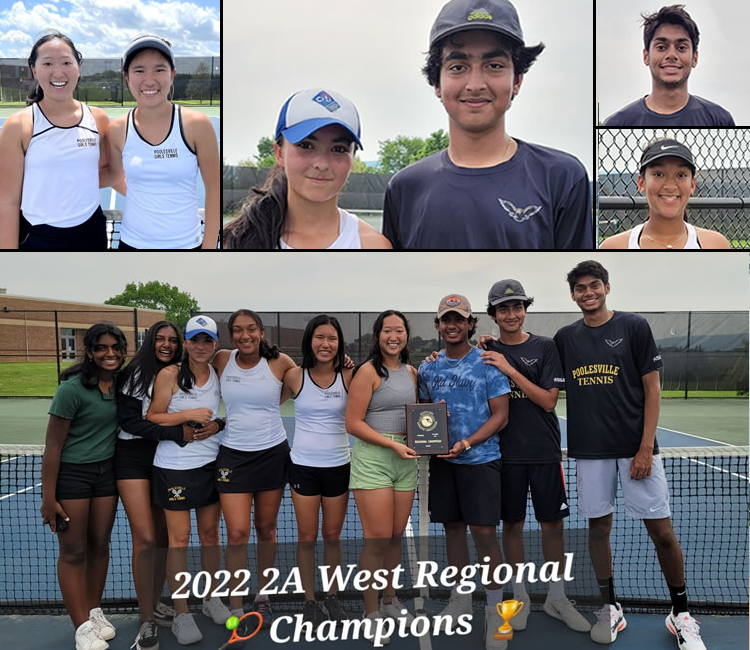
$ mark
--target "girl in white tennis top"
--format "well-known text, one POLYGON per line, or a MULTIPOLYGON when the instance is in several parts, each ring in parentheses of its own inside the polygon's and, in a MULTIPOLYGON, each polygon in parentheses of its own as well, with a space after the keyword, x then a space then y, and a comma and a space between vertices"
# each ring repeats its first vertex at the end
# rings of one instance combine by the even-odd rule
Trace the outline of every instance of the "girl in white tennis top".
MULTIPOLYGON (((241 309, 230 315, 228 328, 236 350, 219 350, 213 362, 220 377, 222 395, 226 409, 226 428, 216 464, 216 486, 221 496, 221 507, 227 527, 227 548, 226 567, 233 576, 229 583, 230 590, 238 581, 234 579, 235 570, 247 569, 247 547, 251 524, 251 508, 255 510, 254 521, 258 545, 258 568, 259 590, 270 581, 270 576, 264 578, 264 571, 274 566, 276 555, 276 527, 283 491, 288 480, 289 446, 279 410, 282 383, 286 372, 295 366, 294 361, 265 340, 265 331, 260 316, 251 310, 241 309)), ((263 616, 263 627, 269 627, 274 619, 266 598, 257 596, 253 608, 263 616)), ((238 615, 242 608, 242 597, 229 595, 232 614, 238 615)))
POLYGON ((68 37, 56 31, 39 38, 32 48, 28 63, 34 82, 26 108, 8 118, 0 132, 0 248, 32 250, 107 250, 106 219, 99 204, 99 188, 111 186, 122 188, 122 173, 109 168, 107 136, 109 119, 102 109, 88 106, 74 99, 73 94, 79 80, 82 56, 68 37))
POLYGON ((322 533, 324 541, 323 565, 335 567, 341 564, 340 537, 346 514, 349 494, 350 458, 349 438, 345 426, 345 417, 348 389, 353 369, 344 367, 344 343, 342 330, 337 318, 319 314, 308 322, 302 337, 302 367, 291 368, 284 376, 284 398, 287 391, 295 398, 295 434, 291 455, 290 482, 298 529, 297 561, 305 593, 303 620, 312 622, 315 627, 325 619, 342 620, 347 617, 337 597, 335 584, 331 586, 321 608, 315 600, 315 545, 317 541, 319 516, 322 508, 322 533))
POLYGON ((356 147, 361 148, 359 115, 354 105, 340 93, 319 88, 296 92, 283 105, 277 124, 274 145, 276 165, 269 174, 262 188, 253 188, 237 219, 224 228, 224 249, 392 249, 390 242, 372 227, 354 215, 338 207, 338 197, 352 170, 356 147))
POLYGON ((689 249, 726 249, 730 247, 726 237, 715 231, 695 227, 688 222, 687 203, 696 186, 696 167, 690 150, 680 142, 670 139, 658 139, 646 145, 641 158, 638 179, 638 190, 645 195, 648 202, 648 220, 634 228, 606 239, 600 246, 601 249, 645 249, 666 250, 689 249))
MULTIPOLYGON (((159 372, 154 383, 153 396, 147 414, 149 420, 165 427, 196 422, 191 444, 180 443, 173 440, 161 440, 156 449, 152 487, 154 503, 165 511, 169 542, 167 574, 171 593, 176 592, 180 584, 176 577, 178 572, 187 571, 187 551, 191 530, 190 510, 195 510, 203 570, 215 576, 220 567, 219 528, 220 510, 214 477, 220 438, 217 434, 223 427, 223 422, 212 419, 219 409, 221 398, 218 377, 209 362, 217 347, 218 329, 212 318, 200 315, 190 319, 185 326, 185 355, 180 365, 168 365, 159 372)), ((196 643, 203 638, 188 608, 187 599, 174 599, 175 618, 171 628, 180 644, 196 643)), ((213 597, 203 603, 202 612, 218 624, 224 624, 230 613, 219 598, 213 597)), ((216 584, 209 585, 209 593, 216 584)))
POLYGON ((216 134, 208 116, 198 111, 181 107, 169 101, 169 92, 176 73, 173 53, 169 42, 156 36, 140 36, 130 44, 123 55, 123 73, 131 93, 137 102, 136 108, 112 121, 110 136, 112 164, 118 171, 124 170, 127 186, 127 192, 118 250, 153 249, 216 249, 220 224, 219 219, 220 166, 216 134), (205 228, 202 235, 198 209, 196 182, 199 170, 205 186, 205 228))

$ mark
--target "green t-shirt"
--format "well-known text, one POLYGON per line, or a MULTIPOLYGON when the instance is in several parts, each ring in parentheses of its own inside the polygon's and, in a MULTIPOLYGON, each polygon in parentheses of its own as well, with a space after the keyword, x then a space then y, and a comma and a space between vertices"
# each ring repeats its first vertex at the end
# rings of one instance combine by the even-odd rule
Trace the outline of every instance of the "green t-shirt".
POLYGON ((101 461, 113 457, 118 426, 117 416, 116 391, 113 384, 110 395, 104 395, 98 387, 89 389, 82 384, 79 373, 63 381, 56 391, 48 413, 71 421, 68 435, 64 443, 60 458, 61 462, 78 463, 88 463, 101 461))

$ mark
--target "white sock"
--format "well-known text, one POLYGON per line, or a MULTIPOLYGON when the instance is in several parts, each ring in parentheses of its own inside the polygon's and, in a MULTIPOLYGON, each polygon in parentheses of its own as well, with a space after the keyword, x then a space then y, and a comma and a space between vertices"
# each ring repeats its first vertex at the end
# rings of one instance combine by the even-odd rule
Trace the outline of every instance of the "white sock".
POLYGON ((486 593, 487 605, 489 607, 494 611, 496 610, 496 606, 502 602, 503 592, 502 588, 497 590, 486 589, 486 593))
POLYGON ((519 601, 524 599, 528 600, 528 594, 526 590, 525 583, 522 581, 518 582, 513 580, 512 586, 514 599, 519 601))
POLYGON ((241 618, 245 613, 242 607, 239 608, 235 608, 230 610, 232 616, 237 616, 235 617, 241 618))
POLYGON ((551 581, 549 584, 549 597, 552 599, 561 599, 565 598, 564 585, 564 580, 559 580, 557 581, 551 581))

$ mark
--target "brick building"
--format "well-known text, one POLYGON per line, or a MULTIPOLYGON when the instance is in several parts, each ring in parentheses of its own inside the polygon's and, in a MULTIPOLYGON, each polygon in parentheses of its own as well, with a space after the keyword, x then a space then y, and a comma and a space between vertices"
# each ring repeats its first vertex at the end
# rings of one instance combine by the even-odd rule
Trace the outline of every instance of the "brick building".
POLYGON ((0 363, 17 362, 47 362, 56 360, 58 347, 63 361, 80 360, 84 351, 83 338, 86 330, 97 321, 109 321, 119 326, 128 340, 128 356, 132 357, 149 326, 165 317, 164 312, 159 310, 112 306, 108 305, 9 295, 0 288, 0 363))

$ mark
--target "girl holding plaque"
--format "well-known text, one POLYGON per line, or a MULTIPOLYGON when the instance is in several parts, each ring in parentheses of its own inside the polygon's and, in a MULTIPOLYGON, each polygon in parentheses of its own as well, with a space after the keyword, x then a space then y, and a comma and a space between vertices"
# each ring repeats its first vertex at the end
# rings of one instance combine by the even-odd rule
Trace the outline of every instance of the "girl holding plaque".
MULTIPOLYGON (((400 561, 402 550, 401 540, 411 509, 417 482, 417 453, 405 444, 406 426, 405 405, 416 403, 417 372, 409 363, 408 341, 409 326, 404 314, 389 309, 378 316, 373 327, 373 343, 366 360, 357 370, 351 384, 346 413, 346 430, 357 438, 352 453, 350 488, 353 492, 365 536, 365 544, 360 559, 360 570, 394 569, 400 561)), ((396 597, 394 588, 390 585, 383 590, 383 600, 378 608, 378 593, 373 587, 364 591, 365 617, 374 621, 383 617, 401 618, 403 608, 396 597)), ((406 612, 407 625, 413 617, 406 612)))

